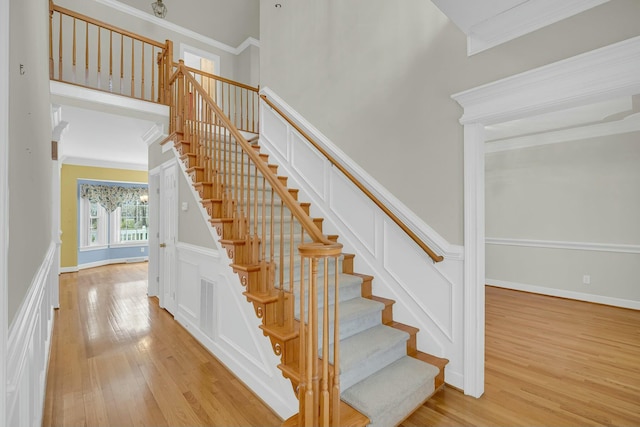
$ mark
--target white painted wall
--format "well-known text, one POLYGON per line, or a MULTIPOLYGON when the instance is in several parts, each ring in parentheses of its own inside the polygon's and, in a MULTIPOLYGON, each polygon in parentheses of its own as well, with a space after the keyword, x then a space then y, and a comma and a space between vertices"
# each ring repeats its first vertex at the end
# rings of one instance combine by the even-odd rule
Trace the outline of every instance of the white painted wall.
POLYGON ((640 131, 622 134, 486 154, 486 235, 490 239, 486 248, 487 282, 505 285, 509 282, 520 288, 528 284, 539 291, 555 293, 564 291, 575 297, 619 305, 640 307, 640 175, 640 131), (584 275, 590 276, 590 284, 583 284, 584 275))

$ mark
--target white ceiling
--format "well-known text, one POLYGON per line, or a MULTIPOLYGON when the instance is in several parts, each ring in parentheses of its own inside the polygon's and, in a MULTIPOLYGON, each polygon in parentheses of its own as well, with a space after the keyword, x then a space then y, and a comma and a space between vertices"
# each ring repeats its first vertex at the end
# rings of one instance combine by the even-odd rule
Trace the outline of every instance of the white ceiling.
POLYGON ((467 37, 468 54, 472 55, 562 20, 601 4, 610 0, 431 0, 467 37))
POLYGON ((61 139, 60 150, 60 156, 64 163, 83 164, 94 166, 117 167, 126 167, 132 169, 142 169, 146 170, 148 161, 147 146, 143 136, 155 126, 154 122, 137 118, 103 112, 79 107, 65 105, 60 108, 61 120, 68 123, 61 139))

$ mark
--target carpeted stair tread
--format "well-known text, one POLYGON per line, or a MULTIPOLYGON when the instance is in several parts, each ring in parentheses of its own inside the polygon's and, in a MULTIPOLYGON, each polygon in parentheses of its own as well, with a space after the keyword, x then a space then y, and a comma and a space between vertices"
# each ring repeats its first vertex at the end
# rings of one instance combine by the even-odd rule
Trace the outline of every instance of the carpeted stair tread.
POLYGON ((386 427, 396 425, 409 415, 411 412, 434 393, 434 379, 439 371, 437 367, 408 356, 405 356, 342 392, 342 399, 357 410, 368 416, 371 421, 370 427, 386 427))
MULTIPOLYGON (((346 389, 406 355, 406 342, 409 337, 408 333, 383 325, 378 325, 340 341, 340 381, 342 389, 346 389)), ((333 344, 329 348, 330 363, 333 363, 333 344)))
MULTIPOLYGON (((340 324, 339 335, 339 339, 343 340, 351 336, 380 324, 380 320, 381 312, 384 307, 383 304, 363 298, 357 297, 340 303, 339 308, 339 320, 340 324)), ((330 332, 329 341, 332 345, 334 338, 333 328, 334 324, 334 305, 328 307, 330 313, 329 326, 330 332)), ((323 318, 323 310, 318 310, 318 324, 322 326, 323 318)))

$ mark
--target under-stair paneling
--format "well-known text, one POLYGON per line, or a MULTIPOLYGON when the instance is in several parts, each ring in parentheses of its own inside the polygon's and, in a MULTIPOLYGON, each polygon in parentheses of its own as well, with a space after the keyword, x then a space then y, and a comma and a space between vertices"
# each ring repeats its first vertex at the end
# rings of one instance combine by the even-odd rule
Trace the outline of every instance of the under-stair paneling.
POLYGON ((373 294, 395 300, 393 311, 394 320, 418 327, 417 344, 419 350, 449 359, 444 381, 459 388, 463 388, 463 265, 462 248, 450 244, 408 210, 330 141, 269 89, 264 89, 264 94, 319 143, 322 149, 341 161, 349 171, 399 217, 406 218, 405 224, 437 252, 444 255, 444 261, 435 264, 418 245, 339 170, 335 167, 292 126, 284 121, 265 103, 261 103, 261 147, 279 167, 279 174, 289 176, 290 187, 300 188, 299 200, 311 202, 311 215, 324 218, 323 231, 328 234, 337 234, 345 252, 355 254, 355 272, 374 275, 373 294))
POLYGON ((261 321, 256 316, 251 305, 242 294, 244 290, 239 281, 237 276, 229 267, 230 261, 226 253, 216 242, 214 249, 181 242, 177 243, 177 281, 176 292, 177 308, 175 319, 180 323, 206 348, 224 364, 284 420, 296 412, 298 403, 289 381, 285 379, 277 368, 280 359, 274 355, 268 338, 264 337, 259 328, 261 321))

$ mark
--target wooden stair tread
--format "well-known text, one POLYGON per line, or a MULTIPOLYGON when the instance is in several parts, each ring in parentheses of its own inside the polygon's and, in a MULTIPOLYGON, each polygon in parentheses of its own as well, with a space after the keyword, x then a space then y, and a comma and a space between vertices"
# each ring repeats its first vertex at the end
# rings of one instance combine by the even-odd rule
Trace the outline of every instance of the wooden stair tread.
POLYGON ((413 335, 417 334, 418 331, 419 333, 419 328, 418 328, 398 322, 394 321, 390 323, 389 322, 388 326, 404 331, 410 334, 410 335, 414 334, 413 335))
MULTIPOLYGON (((341 427, 365 427, 371 422, 367 417, 346 403, 341 400, 340 407, 340 419, 338 423, 334 423, 331 425, 337 425, 341 427)), ((298 427, 298 414, 295 414, 284 422, 281 426, 285 427, 298 427)))
POLYGON ((369 297, 369 299, 379 302, 383 303, 385 306, 386 307, 395 304, 395 300, 389 299, 386 298, 373 295, 374 296, 369 297))
POLYGON ((442 358, 425 353, 421 351, 417 351, 417 354, 411 357, 418 359, 442 369, 448 364, 449 360, 445 358, 442 358))
POLYGON ((247 291, 243 292, 243 294, 249 301, 264 304, 268 304, 274 302, 278 300, 280 295, 280 290, 272 289, 269 293, 259 294, 247 291))
POLYGON ((297 322, 294 322, 294 326, 293 329, 285 325, 281 326, 275 325, 259 325, 260 329, 262 329, 264 334, 277 339, 283 342, 293 339, 299 336, 299 326, 297 322))

